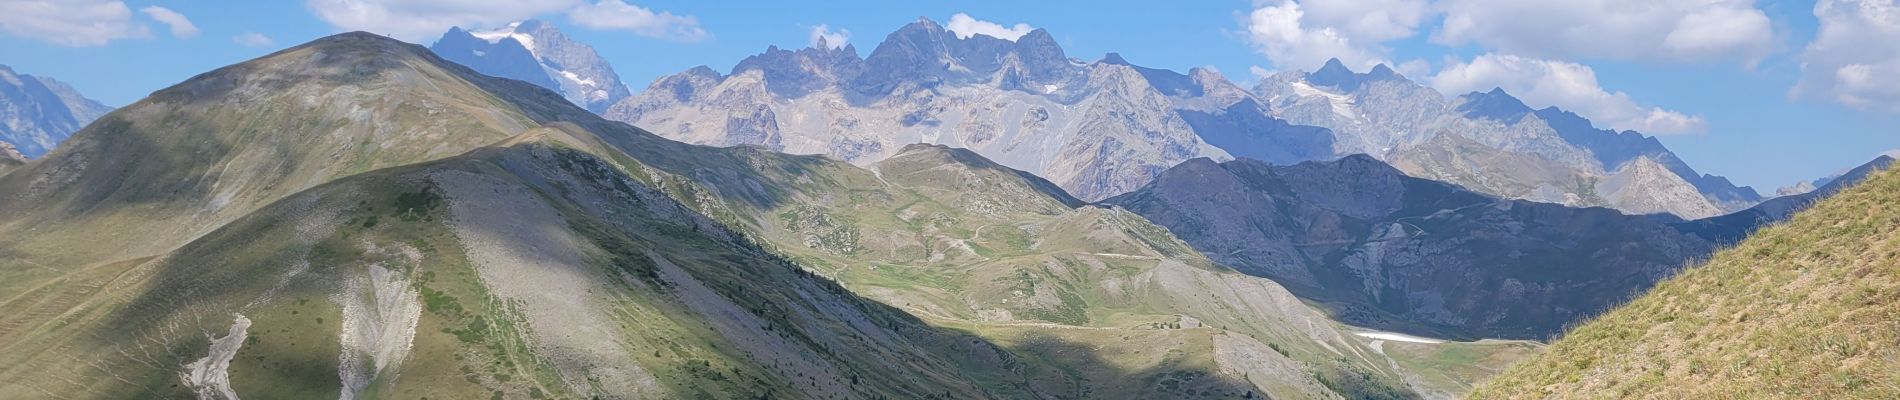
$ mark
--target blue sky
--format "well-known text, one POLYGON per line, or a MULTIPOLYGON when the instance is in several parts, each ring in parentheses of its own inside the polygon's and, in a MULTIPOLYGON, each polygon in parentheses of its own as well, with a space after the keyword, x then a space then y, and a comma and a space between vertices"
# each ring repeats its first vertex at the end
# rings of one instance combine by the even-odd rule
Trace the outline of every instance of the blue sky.
POLYGON ((1764 191, 1852 167, 1900 144, 1900 78, 1900 58, 1900 43, 1876 10, 1896 10, 1894 0, 1828 0, 1823 13, 1814 1, 1418 0, 1107 1, 815 2, 732 2, 633 0, 523 0, 500 6, 460 0, 141 1, 67 0, 48 10, 19 9, 39 0, 0 6, 0 62, 25 73, 54 77, 109 105, 123 105, 193 75, 350 28, 363 28, 426 44, 450 25, 486 27, 531 15, 556 24, 574 38, 593 45, 637 92, 654 78, 703 64, 722 70, 767 46, 806 47, 814 26, 849 31, 849 42, 865 55, 889 32, 922 16, 945 24, 957 13, 1009 27, 1019 23, 1049 30, 1072 56, 1092 61, 1113 50, 1136 64, 1180 70, 1210 65, 1243 84, 1255 81, 1255 71, 1309 69, 1324 57, 1339 56, 1361 72, 1374 61, 1400 65, 1400 71, 1445 90, 1503 86, 1535 106, 1558 105, 1593 118, 1603 127, 1634 128, 1654 134, 1698 170, 1725 176, 1764 191), (187 30, 162 21, 163 9, 190 20, 187 30), (386 17, 339 14, 338 10, 385 9, 386 17), (252 32, 272 42, 241 44, 235 37, 252 32), (1574 26, 1575 36, 1549 34, 1554 26, 1574 26), (1852 72, 1869 72, 1878 79, 1854 80, 1852 72), (1824 25, 1835 33, 1816 41, 1824 25))

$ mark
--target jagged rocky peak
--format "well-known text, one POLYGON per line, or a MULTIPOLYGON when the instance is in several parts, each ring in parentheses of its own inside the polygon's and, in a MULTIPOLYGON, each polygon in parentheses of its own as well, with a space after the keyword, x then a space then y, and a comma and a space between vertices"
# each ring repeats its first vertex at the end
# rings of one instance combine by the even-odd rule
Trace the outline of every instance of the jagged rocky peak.
POLYGON ((859 92, 876 95, 887 94, 908 86, 928 87, 946 83, 953 84, 983 83, 1001 81, 1015 89, 1031 90, 1068 79, 1077 74, 1062 49, 1045 30, 1037 29, 1013 41, 981 34, 962 37, 927 18, 920 17, 917 21, 906 25, 891 33, 865 58, 865 70, 853 84, 859 92))
POLYGON ((1306 74, 1306 81, 1312 85, 1333 87, 1348 92, 1356 90, 1366 83, 1376 81, 1399 80, 1404 78, 1383 64, 1376 65, 1367 73, 1358 73, 1345 66, 1343 62, 1335 57, 1327 61, 1321 68, 1313 72, 1306 74))
POLYGON ((788 50, 769 45, 765 52, 747 57, 734 66, 731 75, 737 75, 751 71, 759 71, 763 76, 768 89, 781 97, 796 98, 824 88, 834 86, 854 78, 864 70, 864 60, 859 56, 855 47, 850 45, 833 48, 821 38, 815 46, 795 50, 788 50))
POLYGON ((1502 88, 1494 88, 1487 92, 1474 92, 1460 97, 1456 103, 1455 111, 1471 118, 1486 119, 1509 123, 1514 123, 1533 112, 1531 108, 1518 99, 1505 92, 1502 88))

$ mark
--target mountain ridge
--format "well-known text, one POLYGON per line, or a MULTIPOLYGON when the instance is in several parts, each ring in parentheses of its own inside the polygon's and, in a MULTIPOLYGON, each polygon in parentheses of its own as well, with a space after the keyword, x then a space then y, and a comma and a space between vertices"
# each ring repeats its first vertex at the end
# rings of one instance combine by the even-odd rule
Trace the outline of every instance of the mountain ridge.
POLYGON ((1217 163, 1204 159, 1191 160, 1165 172, 1149 187, 1105 201, 1161 224, 1218 263, 1282 283, 1295 293, 1326 305, 1338 319, 1363 326, 1435 337, 1541 339, 1558 332, 1569 323, 1613 306, 1619 297, 1672 275, 1682 262, 1713 252, 1713 243, 1649 217, 1626 215, 1606 208, 1571 208, 1556 204, 1498 199, 1445 183, 1416 178, 1365 154, 1332 161, 1276 166, 1246 159, 1217 163))

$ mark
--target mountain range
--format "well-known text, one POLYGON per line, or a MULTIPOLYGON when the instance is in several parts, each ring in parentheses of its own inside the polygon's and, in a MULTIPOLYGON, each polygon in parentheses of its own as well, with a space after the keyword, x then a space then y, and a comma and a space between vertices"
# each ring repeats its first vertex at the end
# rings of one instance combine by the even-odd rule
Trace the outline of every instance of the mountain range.
POLYGON ((727 75, 703 66, 656 80, 648 89, 611 107, 604 116, 648 128, 668 138, 707 145, 750 145, 799 154, 824 154, 861 164, 884 158, 906 143, 934 143, 968 148, 1012 167, 1044 176, 1084 200, 1099 200, 1137 189, 1165 169, 1191 158, 1251 158, 1282 165, 1365 153, 1389 162, 1411 175, 1453 183, 1490 195, 1571 205, 1612 207, 1630 214, 1668 213, 1691 220, 1742 210, 1763 199, 1751 188, 1735 186, 1722 177, 1699 174, 1651 137, 1636 132, 1599 130, 1582 117, 1553 107, 1535 110, 1500 90, 1449 98, 1380 64, 1368 73, 1354 73, 1335 60, 1315 72, 1286 71, 1268 78, 1249 91, 1202 67, 1185 73, 1138 66, 1113 53, 1093 62, 1068 57, 1046 30, 1033 31, 1012 41, 979 34, 962 37, 925 18, 896 30, 861 60, 854 47, 773 48, 739 62, 727 75))
POLYGON ((23 158, 37 158, 52 150, 70 134, 113 109, 84 97, 67 84, 50 78, 17 73, 8 66, 0 65, 0 146, 8 147, 0 150, 0 160, 5 160, 8 153, 23 158))
POLYGON ((607 61, 601 58, 590 46, 570 39, 550 24, 531 19, 488 30, 469 31, 459 27, 452 28, 431 46, 431 50, 444 58, 470 67, 485 74, 528 82, 560 93, 572 103, 594 112, 602 112, 608 107, 630 96, 630 91, 607 61))

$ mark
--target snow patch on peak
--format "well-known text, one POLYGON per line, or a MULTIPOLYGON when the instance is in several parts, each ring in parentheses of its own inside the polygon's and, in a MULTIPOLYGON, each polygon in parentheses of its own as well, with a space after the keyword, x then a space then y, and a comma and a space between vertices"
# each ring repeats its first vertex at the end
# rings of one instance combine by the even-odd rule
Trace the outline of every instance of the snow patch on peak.
MULTIPOLYGON (((516 28, 520 26, 520 22, 511 23, 504 27, 491 30, 479 31, 469 31, 469 34, 475 37, 486 41, 492 44, 496 44, 506 38, 513 38, 531 53, 536 53, 538 49, 535 44, 535 39, 531 34, 516 32, 516 28)), ((535 57, 540 57, 537 53, 535 57)))
POLYGON ((1301 81, 1289 82, 1296 94, 1305 97, 1322 97, 1328 100, 1334 114, 1350 119, 1358 119, 1359 115, 1353 99, 1349 96, 1324 90, 1301 81))
POLYGON ((557 71, 561 76, 568 80, 583 86, 592 87, 598 87, 597 83, 592 78, 584 79, 580 78, 578 75, 569 71, 562 70, 557 71))

